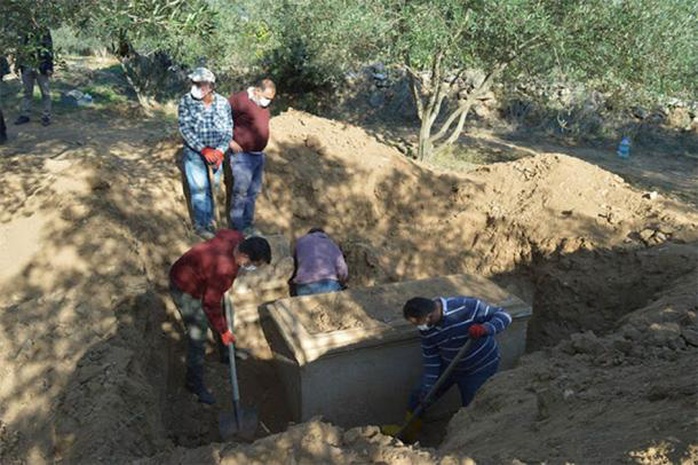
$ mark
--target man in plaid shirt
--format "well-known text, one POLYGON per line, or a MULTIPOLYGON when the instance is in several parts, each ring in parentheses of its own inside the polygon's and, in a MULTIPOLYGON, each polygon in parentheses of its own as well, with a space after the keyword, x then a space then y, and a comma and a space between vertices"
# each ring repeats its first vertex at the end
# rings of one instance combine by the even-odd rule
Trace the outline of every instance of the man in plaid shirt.
POLYGON ((215 76, 211 71, 205 68, 196 68, 189 76, 192 83, 191 91, 181 99, 178 110, 179 130, 184 140, 183 159, 183 167, 189 188, 195 232, 205 239, 213 238, 216 227, 213 211, 213 193, 220 183, 222 162, 232 136, 233 125, 231 109, 227 99, 214 92, 215 76), (209 185, 207 164, 214 168, 214 186, 209 185))

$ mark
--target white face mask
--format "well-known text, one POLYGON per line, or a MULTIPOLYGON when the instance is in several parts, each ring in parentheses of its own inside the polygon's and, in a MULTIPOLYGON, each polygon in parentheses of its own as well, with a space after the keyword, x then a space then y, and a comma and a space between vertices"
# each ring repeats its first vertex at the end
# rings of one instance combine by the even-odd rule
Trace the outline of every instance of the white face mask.
POLYGON ((251 272, 251 271, 255 271, 257 268, 255 265, 251 264, 243 266, 241 268, 246 271, 251 272))
POLYGON ((425 331, 431 329, 431 326, 426 324, 423 324, 415 326, 421 331, 425 331))
POLYGON ((269 106, 271 102, 271 100, 269 99, 264 97, 260 97, 258 101, 260 106, 263 108, 265 108, 269 106))
POLYGON ((191 96, 195 99, 198 100, 202 100, 206 94, 204 92, 200 87, 196 85, 192 85, 190 92, 191 96))

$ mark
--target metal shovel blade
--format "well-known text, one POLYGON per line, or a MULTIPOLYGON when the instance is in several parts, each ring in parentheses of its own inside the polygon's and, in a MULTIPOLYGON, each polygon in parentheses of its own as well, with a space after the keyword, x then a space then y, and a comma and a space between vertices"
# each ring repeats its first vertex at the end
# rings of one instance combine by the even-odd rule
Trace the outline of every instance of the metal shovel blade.
POLYGON ((258 423, 258 415, 256 409, 252 408, 237 407, 233 412, 219 412, 219 432, 223 440, 231 440, 237 437, 247 441, 252 441, 256 434, 258 423))

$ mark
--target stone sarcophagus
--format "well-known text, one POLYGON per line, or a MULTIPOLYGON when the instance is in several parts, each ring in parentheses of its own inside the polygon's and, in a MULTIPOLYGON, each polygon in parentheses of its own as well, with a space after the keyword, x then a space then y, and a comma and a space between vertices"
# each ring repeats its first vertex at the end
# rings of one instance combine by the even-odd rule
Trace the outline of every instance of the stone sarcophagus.
MULTIPOLYGON (((403 419, 408 395, 419 380, 422 368, 419 332, 402 317, 402 307, 405 301, 414 296, 428 297, 466 295, 476 297, 505 309, 514 318, 510 327, 498 336, 502 354, 501 370, 512 367, 525 350, 527 320, 531 317, 531 307, 485 278, 466 275, 455 275, 405 282, 327 294, 282 299, 260 307, 263 328, 271 348, 295 421, 305 421, 317 415, 344 427, 371 424, 394 423, 403 419)), ((459 407, 458 396, 454 389, 431 409, 431 414, 455 411, 459 407)))

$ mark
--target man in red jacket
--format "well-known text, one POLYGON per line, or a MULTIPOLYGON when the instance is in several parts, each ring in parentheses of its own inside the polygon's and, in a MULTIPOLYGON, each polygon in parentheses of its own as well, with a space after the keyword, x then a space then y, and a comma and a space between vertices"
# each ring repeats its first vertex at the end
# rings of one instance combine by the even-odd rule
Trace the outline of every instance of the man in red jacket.
POLYGON ((196 395, 201 403, 214 404, 216 400, 204 384, 203 375, 206 335, 209 324, 220 336, 221 342, 226 346, 236 341, 233 333, 228 329, 223 308, 223 295, 231 287, 240 267, 249 270, 271 261, 271 249, 269 243, 262 237, 245 238, 240 232, 221 228, 211 240, 197 244, 177 260, 170 269, 170 292, 185 325, 188 343, 186 361, 187 369, 185 387, 196 395))
POLYGON ((256 199, 261 190, 265 160, 264 150, 269 140, 270 105, 276 94, 276 85, 269 79, 264 79, 255 87, 250 87, 246 90, 234 94, 229 97, 233 118, 233 138, 229 144, 230 162, 233 178, 233 189, 230 214, 230 224, 233 229, 244 232, 248 235, 258 234, 257 230, 253 227, 256 199))

